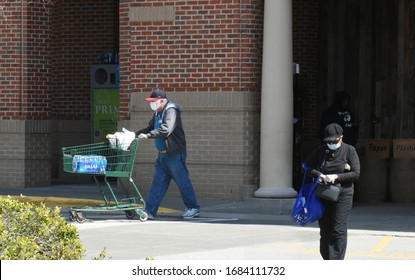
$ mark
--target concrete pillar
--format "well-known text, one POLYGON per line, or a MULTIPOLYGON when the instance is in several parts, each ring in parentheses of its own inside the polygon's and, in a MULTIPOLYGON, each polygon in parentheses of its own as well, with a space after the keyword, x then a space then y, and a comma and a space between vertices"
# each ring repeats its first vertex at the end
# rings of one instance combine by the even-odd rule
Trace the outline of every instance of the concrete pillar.
POLYGON ((292 187, 293 126, 293 83, 292 30, 292 11, 291 0, 265 0, 263 55, 262 80, 261 115, 260 178, 260 188, 253 194, 259 198, 291 198, 296 197, 297 193, 292 187))

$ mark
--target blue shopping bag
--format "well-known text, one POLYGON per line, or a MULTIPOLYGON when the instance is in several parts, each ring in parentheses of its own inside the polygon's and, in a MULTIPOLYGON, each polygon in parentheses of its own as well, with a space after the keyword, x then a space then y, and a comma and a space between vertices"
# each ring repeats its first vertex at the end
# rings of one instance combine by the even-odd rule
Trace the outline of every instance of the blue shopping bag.
MULTIPOLYGON (((324 211, 324 207, 319 197, 315 196, 315 188, 318 182, 319 178, 313 178, 312 182, 305 184, 306 172, 304 172, 303 182, 296 200, 292 210, 291 217, 294 222, 298 225, 303 226, 316 221, 322 217, 324 211)), ((303 168, 307 171, 307 168, 303 163, 303 168)))

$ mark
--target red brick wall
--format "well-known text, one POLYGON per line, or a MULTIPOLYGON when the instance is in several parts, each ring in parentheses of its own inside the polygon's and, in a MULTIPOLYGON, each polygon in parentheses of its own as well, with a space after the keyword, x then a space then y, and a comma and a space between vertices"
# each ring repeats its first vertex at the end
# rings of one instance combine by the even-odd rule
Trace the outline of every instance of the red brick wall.
POLYGON ((0 19, 1 36, 0 41, 0 119, 6 119, 46 120, 51 118, 71 120, 82 119, 87 121, 90 117, 90 65, 97 62, 95 58, 105 52, 118 50, 118 0, 101 1, 97 0, 81 0, 67 1, 57 0, 50 4, 45 4, 41 1, 25 1, 23 8, 24 23, 23 28, 23 42, 21 38, 21 1, 7 1, 2 3, 5 14, 0 19), (24 80, 22 93, 21 66, 21 46, 24 46, 23 59, 24 80))
POLYGON ((25 74, 24 79, 26 83, 23 98, 23 118, 27 120, 45 120, 50 119, 51 109, 52 79, 52 61, 51 52, 53 45, 52 36, 52 23, 49 11, 50 6, 45 6, 39 2, 29 2, 25 5, 26 13, 24 33, 25 33, 25 74))
POLYGON ((113 52, 118 50, 118 0, 84 0, 22 1, 1 1, 0 29, 0 135, 5 136, 0 153, 6 155, 0 159, 0 184, 6 187, 27 187, 48 185, 52 178, 56 179, 61 171, 60 165, 61 147, 71 145, 87 143, 90 139, 90 65, 97 62, 95 58, 105 52, 113 52), (22 154, 17 157, 9 152, 11 146, 19 146, 22 154), (20 21, 23 15, 24 21, 20 21))
POLYGON ((53 115, 55 119, 76 120, 86 120, 90 119, 90 65, 97 62, 95 58, 106 52, 110 52, 118 51, 118 0, 78 0, 66 1, 60 0, 56 7, 54 15, 54 34, 56 41, 54 52, 53 73, 54 80, 53 107, 53 115))
MULTIPOLYGON (((129 96, 130 92, 146 92, 154 86, 160 86, 169 91, 259 91, 261 66, 263 1, 214 0, 208 1, 126 1, 120 1, 120 45, 122 72, 121 111, 124 118, 128 118, 129 96), (128 12, 130 6, 140 6, 175 5, 176 19, 170 22, 136 22, 129 24, 128 12)), ((0 73, 1 105, 0 116, 4 119, 18 119, 22 110, 25 118, 32 119, 49 118, 51 113, 56 119, 89 119, 90 110, 89 81, 89 64, 96 62, 95 57, 106 51, 116 51, 118 47, 117 26, 117 1, 79 0, 75 1, 55 1, 55 5, 46 11, 38 4, 30 3, 25 26, 27 57, 25 75, 27 82, 24 99, 20 101, 20 1, 8 1, 4 4, 8 8, 9 18, 1 21, 2 35, 0 39, 1 47, 0 73)), ((310 134, 314 131, 313 108, 316 102, 317 78, 316 72, 318 3, 304 0, 293 0, 294 30, 294 59, 301 64, 301 79, 305 80, 307 112, 306 133, 310 134)))
POLYGON ((259 92, 261 72, 263 1, 216 0, 196 1, 159 1, 149 0, 143 1, 132 0, 128 1, 120 1, 120 49, 122 85, 121 111, 128 112, 128 93, 141 92, 147 93, 151 88, 161 87, 170 92, 209 92, 248 91, 259 92), (174 20, 160 21, 130 21, 129 16, 130 7, 156 7, 159 6, 173 6, 175 10, 174 20))
MULTIPOLYGON (((261 66, 263 1, 216 0, 196 1, 152 1, 120 0, 120 45, 122 72, 121 110, 124 118, 128 118, 129 94, 133 92, 147 92, 151 87, 160 86, 169 91, 259 91, 261 66), (128 11, 130 6, 174 6, 176 10, 175 20, 168 22, 128 22, 128 11)), ((39 4, 32 3, 24 7, 26 19, 25 24, 25 76, 27 80, 23 100, 21 100, 20 53, 20 1, 8 1, 4 3, 10 16, 1 20, 0 76, 1 102, 0 118, 5 119, 19 119, 21 112, 26 119, 43 119, 53 117, 59 119, 90 119, 89 65, 95 62, 95 57, 106 51, 116 51, 118 47, 117 1, 80 0, 67 2, 60 0, 46 10, 39 4)), ((301 78, 305 80, 307 125, 305 133, 311 134, 315 127, 314 111, 317 83, 316 67, 319 1, 293 0, 294 38, 294 59, 301 64, 301 78)))
POLYGON ((8 120, 11 119, 19 119, 20 115, 20 107, 21 77, 20 73, 21 65, 21 53, 20 46, 21 36, 20 32, 21 22, 19 18, 20 16, 20 0, 14 1, 2 1, 3 8, 3 12, 0 16, 0 100, 0 119, 8 120))

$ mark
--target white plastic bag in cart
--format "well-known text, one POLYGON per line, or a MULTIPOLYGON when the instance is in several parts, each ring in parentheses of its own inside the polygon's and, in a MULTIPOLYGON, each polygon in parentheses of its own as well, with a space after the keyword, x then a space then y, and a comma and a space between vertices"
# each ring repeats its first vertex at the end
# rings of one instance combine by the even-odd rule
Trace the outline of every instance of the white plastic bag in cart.
POLYGON ((135 138, 135 133, 124 128, 123 127, 122 132, 117 132, 113 134, 108 134, 106 137, 109 141, 112 148, 118 148, 123 150, 127 150, 131 143, 135 138))

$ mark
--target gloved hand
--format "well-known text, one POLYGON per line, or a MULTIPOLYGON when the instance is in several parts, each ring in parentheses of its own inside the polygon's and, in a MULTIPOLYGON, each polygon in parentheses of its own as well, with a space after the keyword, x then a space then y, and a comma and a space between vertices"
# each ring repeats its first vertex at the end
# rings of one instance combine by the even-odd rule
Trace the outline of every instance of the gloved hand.
POLYGON ((148 139, 148 138, 147 134, 143 133, 142 133, 138 135, 138 138, 141 139, 148 139))
POLYGON ((323 179, 326 183, 334 183, 337 178, 338 180, 338 175, 334 174, 328 174, 330 175, 325 175, 323 179))

